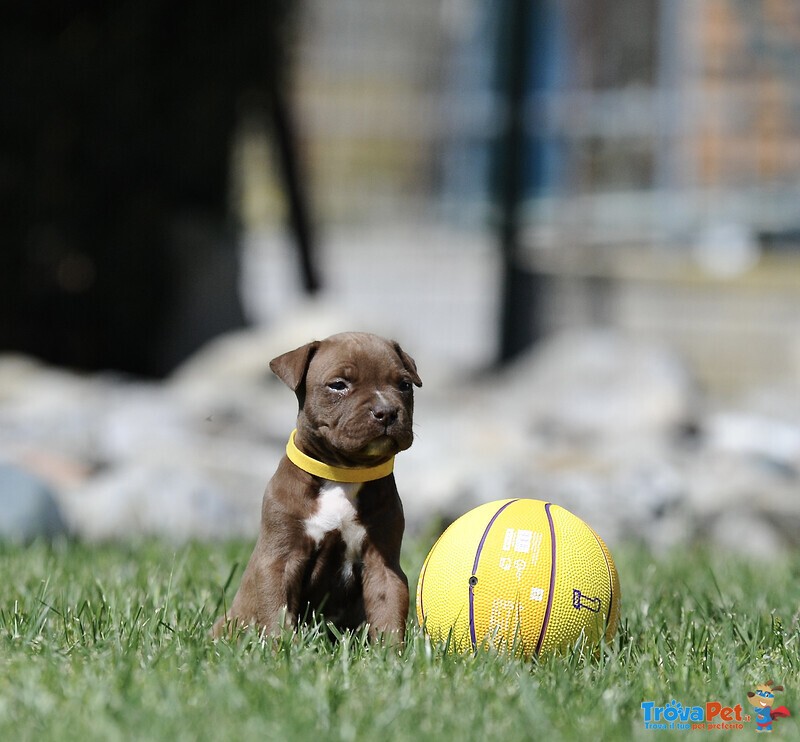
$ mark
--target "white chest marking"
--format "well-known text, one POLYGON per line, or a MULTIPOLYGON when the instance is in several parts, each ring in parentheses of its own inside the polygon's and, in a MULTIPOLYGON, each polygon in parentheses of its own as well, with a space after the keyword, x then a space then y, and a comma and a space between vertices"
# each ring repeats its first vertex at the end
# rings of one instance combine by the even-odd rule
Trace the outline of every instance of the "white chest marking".
POLYGON ((365 529, 358 521, 354 501, 362 484, 343 483, 327 481, 322 486, 319 493, 317 511, 304 522, 306 534, 319 545, 326 534, 334 530, 339 531, 345 544, 345 572, 352 571, 352 563, 360 558, 362 544, 366 533, 365 529))

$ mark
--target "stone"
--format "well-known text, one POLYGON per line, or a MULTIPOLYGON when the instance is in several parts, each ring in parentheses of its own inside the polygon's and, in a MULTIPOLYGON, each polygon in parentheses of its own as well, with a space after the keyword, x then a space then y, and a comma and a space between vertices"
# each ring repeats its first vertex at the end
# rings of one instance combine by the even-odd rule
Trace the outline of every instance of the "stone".
POLYGON ((579 439, 661 433, 677 429, 691 419, 695 396, 690 373, 670 349, 657 343, 633 338, 617 331, 602 329, 569 330, 548 338, 515 363, 499 379, 506 395, 527 412, 530 425, 548 433, 579 439))
POLYGON ((705 430, 709 446, 716 450, 733 452, 741 456, 756 457, 780 466, 800 471, 800 424, 772 416, 750 412, 725 411, 709 415, 706 421, 705 430))
POLYGON ((776 527, 760 514, 751 510, 735 509, 723 513, 710 526, 708 538, 713 547, 741 556, 759 560, 765 564, 788 553, 787 544, 776 527))
MULTIPOLYGON (((447 523, 486 501, 521 496, 553 501, 569 509, 596 529, 612 548, 631 539, 659 552, 700 543, 760 555, 800 546, 800 403, 796 385, 760 387, 714 407, 697 393, 690 373, 667 346, 609 330, 575 330, 552 336, 506 369, 468 375, 433 356, 427 359, 408 343, 425 383, 417 398, 414 447, 397 457, 396 472, 410 536, 430 532, 431 523, 447 523)), ((312 302, 280 324, 228 333, 202 348, 163 383, 143 382, 105 374, 81 376, 17 356, 0 356, 0 460, 3 464, 0 534, 22 539, 66 531, 90 541, 158 536, 175 540, 256 536, 263 490, 279 461, 297 412, 295 396, 268 370, 269 359, 308 340, 358 326, 327 301, 312 302), (35 516, 23 527, 19 508, 35 516)))
POLYGON ((38 538, 52 539, 66 534, 66 526, 52 489, 42 480, 31 473, 12 465, 0 463, 0 538, 20 543, 26 543, 38 538))
POLYGON ((123 540, 145 536, 157 536, 180 542, 193 539, 227 538, 257 533, 256 526, 216 487, 197 473, 173 467, 143 464, 134 461, 97 476, 83 488, 71 493, 65 500, 65 511, 75 534, 88 541, 123 540))

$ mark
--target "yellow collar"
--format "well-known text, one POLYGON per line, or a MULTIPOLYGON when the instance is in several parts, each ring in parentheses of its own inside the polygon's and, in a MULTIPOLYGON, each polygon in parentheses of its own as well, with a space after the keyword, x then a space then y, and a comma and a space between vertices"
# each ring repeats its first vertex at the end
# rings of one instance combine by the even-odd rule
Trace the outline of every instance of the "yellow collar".
POLYGON ((293 430, 286 446, 286 454, 290 461, 304 471, 314 476, 332 481, 346 483, 362 483, 384 478, 393 472, 394 456, 386 462, 376 466, 360 468, 337 467, 326 464, 305 454, 298 449, 294 441, 296 430, 293 430))

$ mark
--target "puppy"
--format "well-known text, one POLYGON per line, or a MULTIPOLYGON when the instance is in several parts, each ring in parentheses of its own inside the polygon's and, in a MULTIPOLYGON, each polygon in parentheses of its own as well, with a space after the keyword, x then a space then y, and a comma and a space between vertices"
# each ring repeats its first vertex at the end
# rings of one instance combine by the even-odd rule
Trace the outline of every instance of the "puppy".
POLYGON ((211 633, 218 637, 233 626, 253 626, 271 635, 284 626, 293 626, 314 612, 342 629, 354 629, 367 622, 371 636, 403 641, 409 604, 408 582, 399 562, 405 519, 392 472, 394 456, 412 445, 413 387, 422 385, 414 360, 396 343, 368 333, 345 333, 310 343, 278 357, 269 364, 273 372, 296 393, 299 405, 296 431, 290 436, 287 450, 264 494, 259 537, 229 611, 217 620, 211 633))

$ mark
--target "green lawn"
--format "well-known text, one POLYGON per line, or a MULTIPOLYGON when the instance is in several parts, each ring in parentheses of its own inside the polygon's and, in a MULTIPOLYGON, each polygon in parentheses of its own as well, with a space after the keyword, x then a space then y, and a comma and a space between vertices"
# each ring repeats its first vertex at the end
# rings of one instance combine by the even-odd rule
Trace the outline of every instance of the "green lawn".
MULTIPOLYGON (((623 591, 621 631, 599 657, 570 656, 531 663, 481 652, 476 656, 451 656, 430 645, 415 627, 401 655, 367 644, 360 635, 334 643, 313 627, 277 643, 260 643, 251 635, 233 643, 213 643, 206 637, 233 566, 239 563, 227 594, 230 601, 251 545, 242 543, 175 546, 151 542, 134 546, 35 545, 27 548, 0 546, 0 740, 379 740, 459 740, 648 739, 684 733, 645 730, 641 702, 664 706, 673 699, 688 707, 714 702, 748 711, 746 692, 770 677, 787 688, 777 699, 795 715, 776 721, 776 739, 800 739, 800 555, 766 565, 708 553, 683 553, 657 562, 636 548, 614 549, 623 591)), ((405 565, 413 583, 431 540, 408 544, 405 565)), ((752 721, 739 731, 700 734, 746 740, 756 733, 752 721)))

